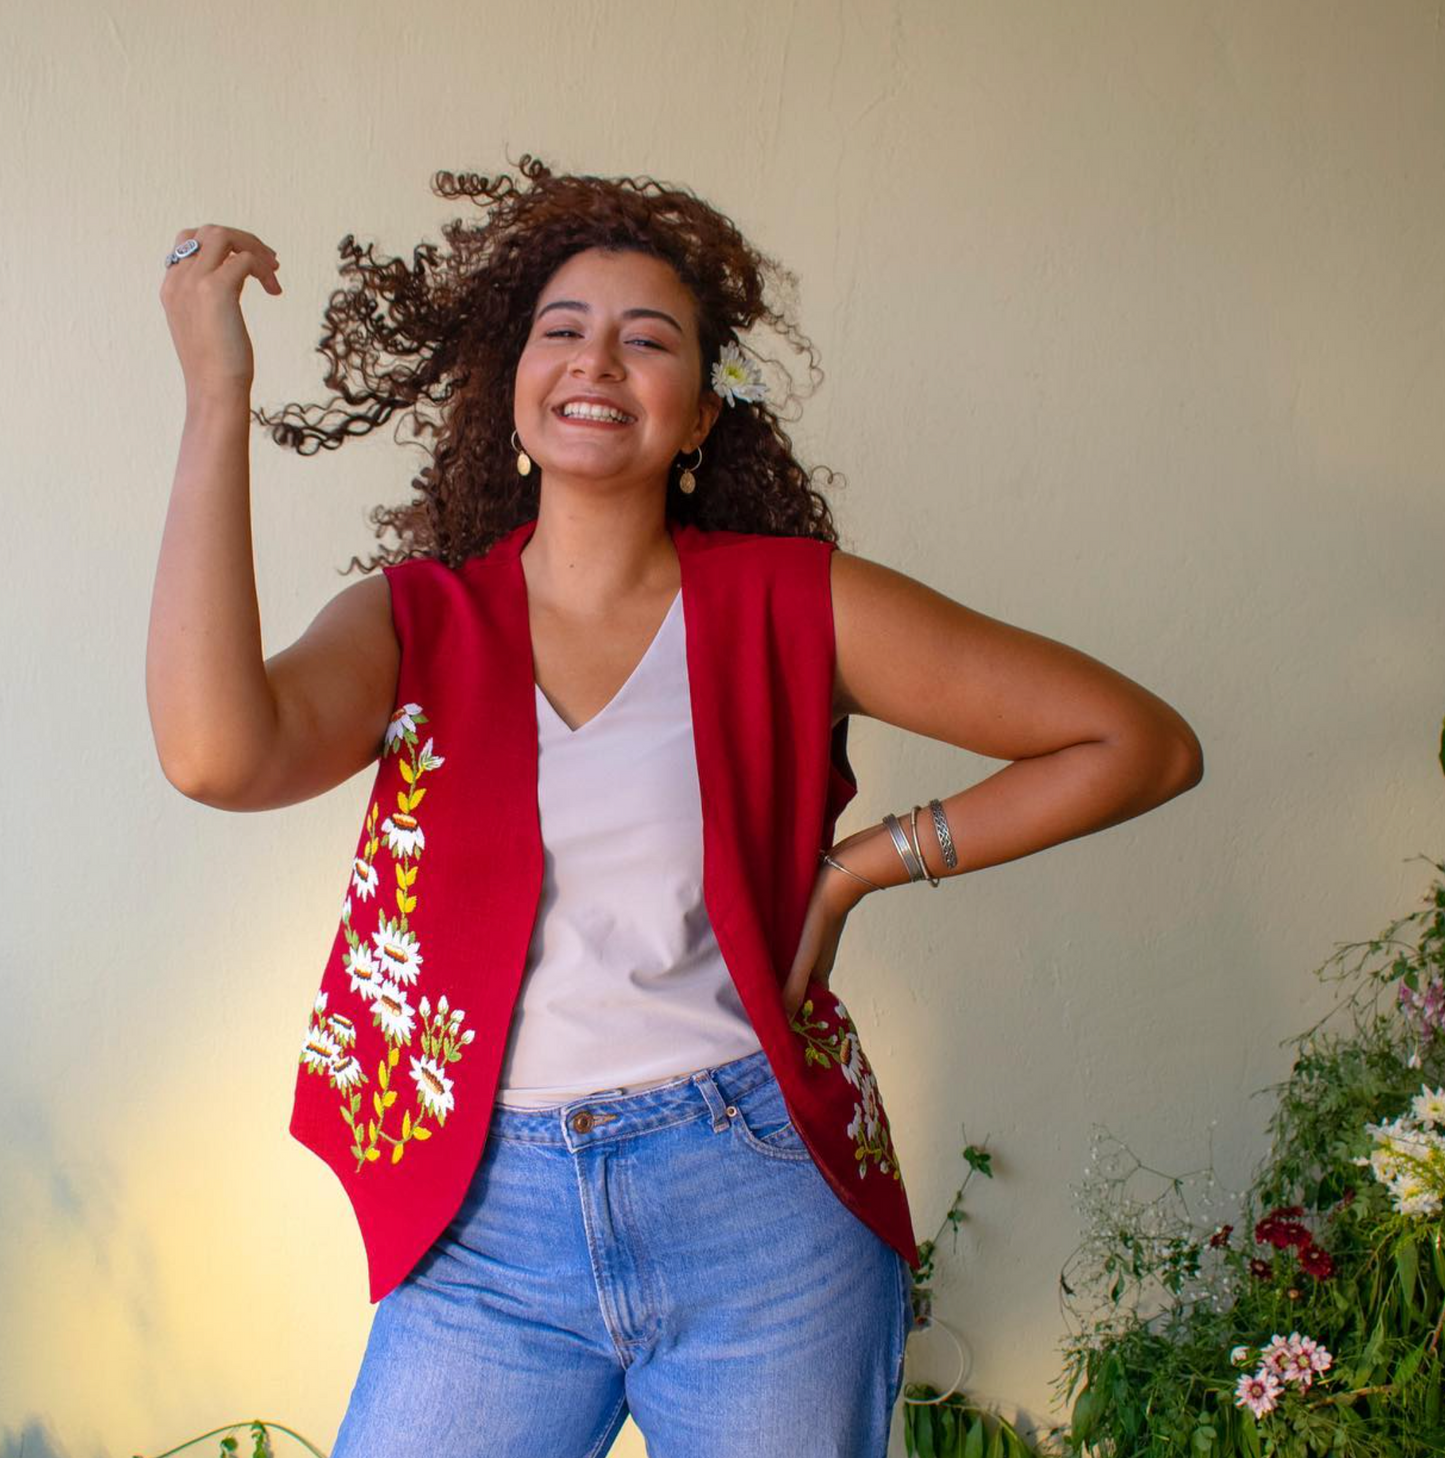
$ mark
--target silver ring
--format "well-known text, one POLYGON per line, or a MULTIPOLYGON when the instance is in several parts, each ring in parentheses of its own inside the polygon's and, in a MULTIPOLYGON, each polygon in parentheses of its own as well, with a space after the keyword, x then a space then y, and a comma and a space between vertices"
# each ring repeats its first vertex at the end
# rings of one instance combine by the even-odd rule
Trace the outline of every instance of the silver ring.
POLYGON ((175 247, 164 259, 164 264, 168 268, 177 262, 197 252, 200 246, 199 240, 192 238, 175 247))

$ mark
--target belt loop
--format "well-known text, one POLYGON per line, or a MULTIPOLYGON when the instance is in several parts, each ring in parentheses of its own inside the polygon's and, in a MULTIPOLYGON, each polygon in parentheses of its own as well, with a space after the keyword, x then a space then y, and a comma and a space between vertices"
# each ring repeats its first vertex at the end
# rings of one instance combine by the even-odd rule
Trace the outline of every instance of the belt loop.
POLYGON ((703 1069, 693 1075, 693 1080, 706 1102, 713 1118, 713 1131, 717 1132, 726 1127, 734 1111, 731 1105, 727 1105, 709 1069, 703 1069))

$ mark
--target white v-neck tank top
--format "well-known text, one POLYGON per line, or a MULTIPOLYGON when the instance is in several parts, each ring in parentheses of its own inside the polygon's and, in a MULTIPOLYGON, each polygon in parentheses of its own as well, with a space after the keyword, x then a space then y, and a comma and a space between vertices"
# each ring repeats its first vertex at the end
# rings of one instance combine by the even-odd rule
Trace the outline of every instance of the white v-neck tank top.
POLYGON ((545 867, 540 900, 495 1102, 534 1109, 603 1091, 634 1091, 750 1054, 761 1047, 716 942, 702 896, 702 821, 688 682, 681 592, 631 675, 604 709, 573 731, 536 687, 539 760, 538 798, 545 867))

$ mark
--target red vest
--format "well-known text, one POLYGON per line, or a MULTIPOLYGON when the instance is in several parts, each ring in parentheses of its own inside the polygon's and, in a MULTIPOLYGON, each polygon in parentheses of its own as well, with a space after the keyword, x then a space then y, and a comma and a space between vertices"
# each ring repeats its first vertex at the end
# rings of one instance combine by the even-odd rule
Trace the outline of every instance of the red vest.
MULTIPOLYGON (((428 558, 386 567, 400 656, 397 697, 347 885, 342 917, 302 1048, 290 1132, 332 1167, 351 1200, 365 1244, 373 1303, 402 1280, 455 1216, 482 1154, 542 887, 544 861, 537 799, 538 735, 527 596, 520 552, 536 527, 533 518, 454 570, 428 558)), ((837 816, 857 790, 846 752, 847 719, 830 726, 835 654, 829 573, 831 542, 700 528, 668 520, 680 565, 690 695, 703 824, 704 901, 720 950, 801 1137, 838 1199, 917 1269, 919 1262, 907 1200, 876 1081, 844 1004, 816 980, 790 1022, 781 993, 799 942, 820 848, 832 843, 837 816)))

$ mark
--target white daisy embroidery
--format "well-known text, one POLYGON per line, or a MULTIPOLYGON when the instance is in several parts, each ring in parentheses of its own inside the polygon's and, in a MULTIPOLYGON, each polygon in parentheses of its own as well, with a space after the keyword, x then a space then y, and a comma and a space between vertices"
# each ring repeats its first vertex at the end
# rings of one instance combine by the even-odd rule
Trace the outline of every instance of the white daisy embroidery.
POLYGON ((407 703, 393 713, 385 733, 384 752, 388 752, 397 741, 404 739, 407 735, 415 733, 417 726, 414 716, 422 714, 421 705, 414 703, 407 703))
POLYGON ((882 1174, 900 1178, 891 1142, 891 1136, 878 1094, 875 1077, 845 1005, 834 997, 832 1004, 835 1020, 831 1027, 825 1015, 816 1019, 814 1001, 808 997, 794 1015, 789 1026, 805 1040, 805 1062, 836 1069, 857 1093, 853 1116, 844 1130, 854 1143, 858 1177, 865 1177, 870 1162, 875 1163, 882 1174))
POLYGON ((444 1123, 446 1114, 454 1109, 453 1081, 446 1076, 442 1065, 437 1059, 430 1057, 417 1058, 413 1056, 411 1060, 411 1075, 416 1084, 419 1101, 426 1111, 444 1123))
POLYGON ((352 885, 359 899, 364 901, 375 893, 378 883, 378 875, 373 865, 367 861, 359 858, 353 862, 352 885))
POLYGON ((384 980, 372 1004, 373 1018, 389 1041, 400 1043, 410 1042, 414 1027, 414 1011, 403 989, 394 982, 384 980))
POLYGON ((365 943, 359 942, 344 955, 343 966, 350 976, 350 990, 366 1003, 375 998, 382 981, 380 969, 371 949, 365 943))
MULTIPOLYGON (((377 1035, 366 1034, 348 1014, 327 1011, 328 992, 319 992, 300 1056, 308 1071, 325 1076, 341 1094, 338 1112, 349 1133, 357 1170, 398 1166, 414 1141, 424 1145, 457 1107, 454 1084, 447 1071, 473 1040, 472 1030, 462 1031, 463 1011, 450 1009, 445 993, 433 1004, 420 988, 424 961, 410 918, 418 908, 419 857, 426 844, 416 813, 426 791, 419 780, 446 764, 430 737, 419 746, 419 727, 429 722, 419 703, 406 702, 394 712, 386 731, 382 760, 396 756, 396 784, 379 790, 368 809, 341 910, 341 979, 355 1004, 369 1009, 377 1035), (384 852, 392 858, 397 881, 395 914, 381 907, 381 885, 392 877, 377 859, 384 852), (416 1047, 409 1068, 416 1093, 399 1086, 401 1053, 416 1047), (353 912, 360 918, 374 907, 375 917, 365 929, 352 924, 353 912), (382 808, 395 791, 395 809, 382 824, 382 808), (360 1086, 374 1082, 374 1091, 367 1102, 360 1086)), ((333 997, 344 994, 340 982, 329 990, 333 997)))
POLYGON ((418 938, 411 932, 403 927, 399 918, 393 919, 382 916, 378 930, 372 934, 380 970, 394 981, 410 986, 416 983, 423 959, 420 953, 418 938))
POLYGON ((310 1070, 323 1071, 331 1066, 339 1051, 335 1040, 327 1030, 313 1025, 309 1030, 302 1049, 301 1058, 310 1070))
POLYGON ((387 850, 394 856, 403 858, 418 857, 425 846, 425 838, 421 827, 416 817, 397 811, 383 822, 382 829, 386 837, 387 850))
POLYGON ((343 1054, 338 1057, 331 1070, 332 1080, 338 1088, 348 1089, 357 1085, 363 1081, 365 1076, 359 1061, 352 1054, 343 1054))

